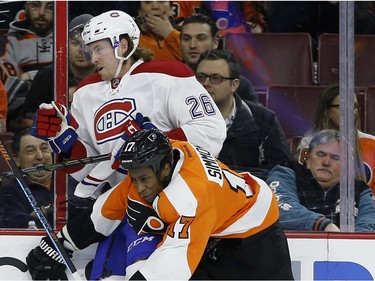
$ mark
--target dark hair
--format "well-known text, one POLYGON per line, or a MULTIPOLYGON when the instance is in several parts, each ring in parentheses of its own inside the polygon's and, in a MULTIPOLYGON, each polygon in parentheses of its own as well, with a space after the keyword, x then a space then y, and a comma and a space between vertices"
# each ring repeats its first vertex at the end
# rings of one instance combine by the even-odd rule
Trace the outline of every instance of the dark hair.
POLYGON ((18 131, 13 135, 11 147, 13 153, 17 156, 19 155, 20 149, 20 145, 21 139, 22 137, 27 135, 31 135, 31 128, 25 128, 25 129, 18 131))
POLYGON ((212 38, 216 38, 219 34, 219 30, 216 25, 215 21, 213 20, 209 17, 202 14, 194 14, 185 19, 184 20, 181 29, 181 35, 182 33, 183 27, 188 24, 195 23, 206 24, 210 26, 210 27, 212 38))
POLYGON ((333 101, 339 94, 339 85, 337 84, 330 84, 332 85, 328 85, 320 96, 317 107, 315 115, 314 129, 313 127, 314 132, 325 129, 330 128, 331 124, 331 122, 327 112, 330 108, 331 105, 333 101))
POLYGON ((240 76, 241 68, 239 64, 235 59, 231 52, 230 52, 226 50, 219 49, 215 49, 213 50, 208 50, 201 54, 199 59, 197 63, 197 66, 201 61, 206 60, 211 60, 211 61, 223 59, 224 60, 228 63, 229 73, 230 71, 229 76, 237 80, 240 76))
MULTIPOLYGON (((310 131, 310 133, 315 133, 322 130, 327 129, 331 129, 333 125, 331 119, 329 112, 331 109, 333 100, 340 94, 340 88, 338 83, 334 83, 327 86, 321 95, 319 99, 317 108, 315 114, 315 118, 313 127, 310 131)), ((359 142, 358 131, 360 127, 360 119, 358 115, 354 123, 355 130, 355 145, 354 149, 356 164, 356 177, 366 182, 365 168, 364 167, 361 147, 359 142)))

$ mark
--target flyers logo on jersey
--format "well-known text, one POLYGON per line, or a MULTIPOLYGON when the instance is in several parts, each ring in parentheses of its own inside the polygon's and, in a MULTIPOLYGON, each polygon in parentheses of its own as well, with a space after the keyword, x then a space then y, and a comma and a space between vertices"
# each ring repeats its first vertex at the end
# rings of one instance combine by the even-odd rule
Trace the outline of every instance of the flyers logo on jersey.
POLYGON ((158 215, 155 210, 149 207, 138 201, 128 198, 128 206, 127 210, 128 220, 129 225, 140 235, 146 233, 159 233, 161 234, 165 232, 167 228, 167 224, 164 223, 158 215))
POLYGON ((99 108, 95 113, 94 118, 95 134, 98 144, 104 143, 110 140, 118 138, 124 131, 125 123, 129 120, 136 109, 135 100, 133 99, 125 99, 118 99, 112 100, 106 103, 99 108))

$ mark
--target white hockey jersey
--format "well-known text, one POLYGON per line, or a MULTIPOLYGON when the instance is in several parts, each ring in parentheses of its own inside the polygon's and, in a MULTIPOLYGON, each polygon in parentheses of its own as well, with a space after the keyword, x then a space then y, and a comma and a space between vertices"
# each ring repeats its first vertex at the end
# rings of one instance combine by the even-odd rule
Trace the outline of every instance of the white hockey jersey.
MULTIPOLYGON (((80 158, 94 155, 110 153, 114 148, 117 139, 123 134, 125 122, 131 118, 135 119, 136 113, 140 112, 151 120, 154 125, 161 130, 168 133, 168 137, 183 140, 187 140, 194 144, 206 148, 216 157, 219 153, 226 135, 225 123, 221 114, 211 97, 196 79, 190 68, 180 62, 174 61, 155 61, 145 63, 139 59, 121 79, 115 79, 110 82, 101 80, 100 76, 96 74, 83 81, 74 94, 71 112, 80 126, 77 131, 80 141, 74 145, 71 158, 80 158)), ((82 181, 95 166, 91 164, 84 167, 71 175, 77 180, 82 181)), ((124 175, 116 170, 107 180, 112 187, 124 179, 124 175)), ((91 178, 100 178, 100 175, 90 174, 91 178)), ((87 195, 75 194, 86 198, 87 195)))

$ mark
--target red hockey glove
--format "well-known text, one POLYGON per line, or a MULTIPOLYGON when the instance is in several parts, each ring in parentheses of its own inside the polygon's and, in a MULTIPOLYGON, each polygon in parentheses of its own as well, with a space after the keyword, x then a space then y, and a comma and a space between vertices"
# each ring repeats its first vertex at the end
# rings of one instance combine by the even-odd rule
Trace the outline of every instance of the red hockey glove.
POLYGON ((46 104, 44 103, 40 105, 40 109, 37 111, 31 131, 31 134, 36 137, 47 140, 52 150, 56 153, 68 153, 78 138, 76 131, 78 125, 76 121, 64 105, 57 103, 53 101, 51 104, 46 104))

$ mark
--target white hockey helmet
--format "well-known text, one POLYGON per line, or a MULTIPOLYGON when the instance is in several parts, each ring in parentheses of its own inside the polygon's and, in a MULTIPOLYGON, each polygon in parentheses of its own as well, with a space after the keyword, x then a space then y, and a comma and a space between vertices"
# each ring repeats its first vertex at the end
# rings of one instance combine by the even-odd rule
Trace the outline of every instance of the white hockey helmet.
POLYGON ((115 50, 115 54, 116 58, 126 60, 132 55, 138 46, 139 43, 140 31, 137 25, 131 16, 122 11, 116 10, 111 10, 103 13, 91 19, 85 26, 82 33, 83 40, 86 45, 96 41, 108 38, 111 42, 115 50), (120 35, 124 34, 128 34, 134 45, 130 53, 124 58, 118 56, 118 48, 120 39, 120 35))

